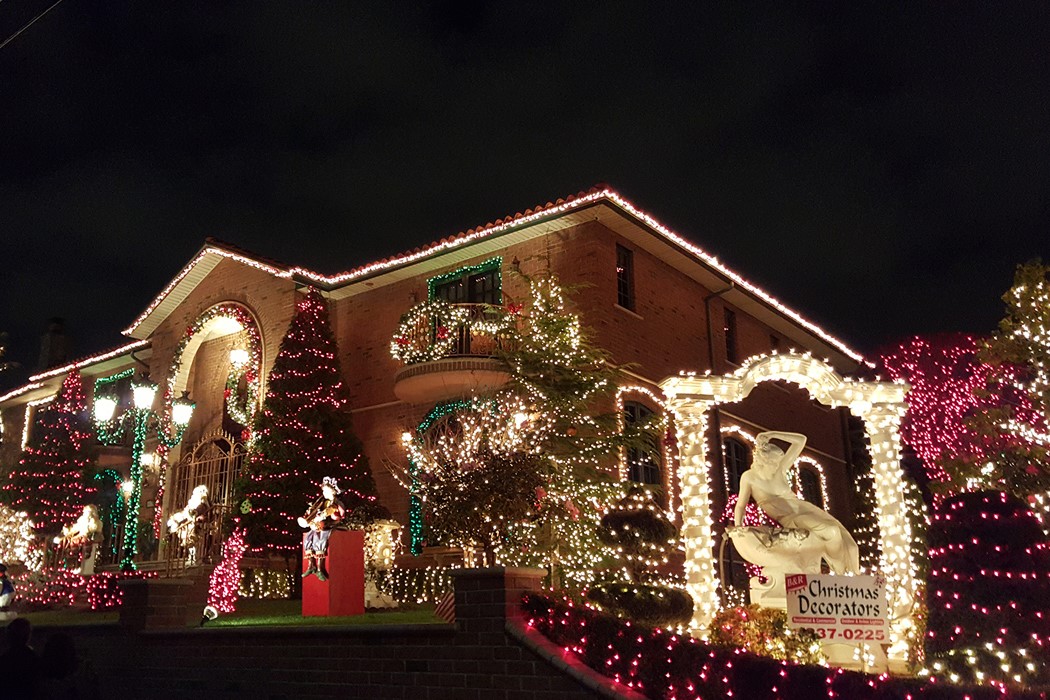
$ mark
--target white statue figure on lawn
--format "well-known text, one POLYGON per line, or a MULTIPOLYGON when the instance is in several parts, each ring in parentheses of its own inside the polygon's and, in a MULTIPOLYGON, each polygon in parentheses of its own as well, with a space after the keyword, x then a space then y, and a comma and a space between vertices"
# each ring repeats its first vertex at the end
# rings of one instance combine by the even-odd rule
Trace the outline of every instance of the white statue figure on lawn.
POLYGON ((62 528, 61 537, 56 537, 55 541, 61 550, 80 558, 80 574, 89 575, 94 573, 95 557, 97 553, 95 545, 102 538, 102 525, 94 505, 85 505, 76 522, 62 528))
POLYGON ((860 573, 859 550, 854 538, 838 520, 822 509, 798 497, 793 491, 787 473, 804 448, 807 438, 797 433, 770 431, 761 433, 756 437, 751 468, 741 475, 738 498, 734 514, 734 527, 726 529, 741 557, 763 568, 763 577, 769 581, 764 588, 752 580, 752 598, 768 599, 770 604, 787 597, 784 591, 784 575, 790 573, 820 574, 822 558, 834 574, 860 573), (752 498, 765 514, 779 523, 780 529, 768 527, 742 527, 747 505, 752 498), (772 443, 773 438, 789 443, 787 452, 772 443))
POLYGON ((210 513, 210 505, 208 501, 208 490, 206 485, 201 484, 194 488, 184 508, 172 514, 167 523, 169 532, 180 546, 186 549, 187 564, 193 565, 197 563, 199 554, 203 554, 202 547, 205 536, 205 530, 210 513))

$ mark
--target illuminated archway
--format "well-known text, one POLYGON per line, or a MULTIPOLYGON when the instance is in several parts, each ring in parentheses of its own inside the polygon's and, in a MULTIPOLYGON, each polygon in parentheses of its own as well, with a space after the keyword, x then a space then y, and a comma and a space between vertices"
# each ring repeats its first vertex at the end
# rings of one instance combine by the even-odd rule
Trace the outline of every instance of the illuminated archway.
POLYGON ((908 660, 912 639, 914 611, 919 583, 911 553, 911 530, 905 510, 906 502, 900 462, 900 422, 905 409, 904 397, 909 387, 902 383, 853 381, 842 377, 828 364, 809 355, 791 353, 754 357, 732 375, 719 376, 690 374, 665 379, 661 384, 676 419, 679 448, 678 480, 683 514, 682 536, 686 552, 685 570, 687 591, 692 595, 695 606, 691 629, 704 630, 719 609, 718 581, 713 558, 715 542, 706 438, 709 410, 716 405, 741 401, 761 382, 782 380, 805 388, 813 399, 830 407, 847 407, 853 415, 863 419, 870 444, 875 502, 881 548, 880 571, 885 575, 890 602, 891 640, 890 659, 908 660))
POLYGON ((225 302, 210 308, 199 316, 186 330, 174 352, 168 376, 168 388, 165 396, 166 408, 188 387, 190 371, 197 352, 205 341, 237 333, 243 333, 246 347, 239 349, 245 351, 231 362, 226 383, 225 399, 228 412, 240 425, 249 425, 258 407, 261 389, 262 341, 257 320, 249 309, 235 302, 225 302), (237 387, 243 378, 246 385, 245 396, 241 399, 237 387))

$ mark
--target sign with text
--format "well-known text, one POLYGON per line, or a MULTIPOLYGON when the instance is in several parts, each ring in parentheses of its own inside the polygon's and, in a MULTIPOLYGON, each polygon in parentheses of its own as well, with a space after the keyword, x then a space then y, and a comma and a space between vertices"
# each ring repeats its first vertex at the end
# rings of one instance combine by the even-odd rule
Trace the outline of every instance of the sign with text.
POLYGON ((888 642, 887 604, 884 578, 872 576, 853 576, 790 574, 786 578, 788 626, 795 629, 812 628, 826 642, 834 643, 877 642, 888 642))

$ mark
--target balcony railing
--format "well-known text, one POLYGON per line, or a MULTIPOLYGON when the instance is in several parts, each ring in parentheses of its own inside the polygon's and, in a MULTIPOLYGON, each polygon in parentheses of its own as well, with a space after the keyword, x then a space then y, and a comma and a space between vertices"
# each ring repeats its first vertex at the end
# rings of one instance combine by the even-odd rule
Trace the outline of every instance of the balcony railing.
POLYGON ((391 344, 392 355, 407 365, 455 357, 491 357, 509 349, 510 340, 505 332, 514 326, 518 318, 500 308, 485 304, 452 304, 438 300, 432 300, 418 305, 405 314, 391 344))

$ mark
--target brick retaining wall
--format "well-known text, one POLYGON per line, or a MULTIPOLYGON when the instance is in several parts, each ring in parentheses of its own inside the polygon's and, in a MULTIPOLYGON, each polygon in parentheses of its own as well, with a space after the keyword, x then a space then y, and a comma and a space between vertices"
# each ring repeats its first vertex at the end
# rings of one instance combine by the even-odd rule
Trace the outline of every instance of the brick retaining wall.
MULTIPOLYGON (((60 630, 74 635, 80 655, 90 660, 103 681, 104 697, 194 700, 213 699, 291 700, 314 698, 389 698, 477 700, 559 700, 582 697, 633 697, 570 658, 522 626, 517 604, 523 591, 537 589, 542 570, 493 568, 463 571, 456 576, 456 624, 299 627, 190 628, 174 622, 174 615, 146 615, 128 608, 121 613, 126 624, 37 629, 33 644, 40 650, 48 635, 60 630)), ((165 605, 171 611, 170 593, 192 587, 164 586, 165 605)), ((132 606, 139 600, 158 600, 154 595, 129 596, 132 606)))

